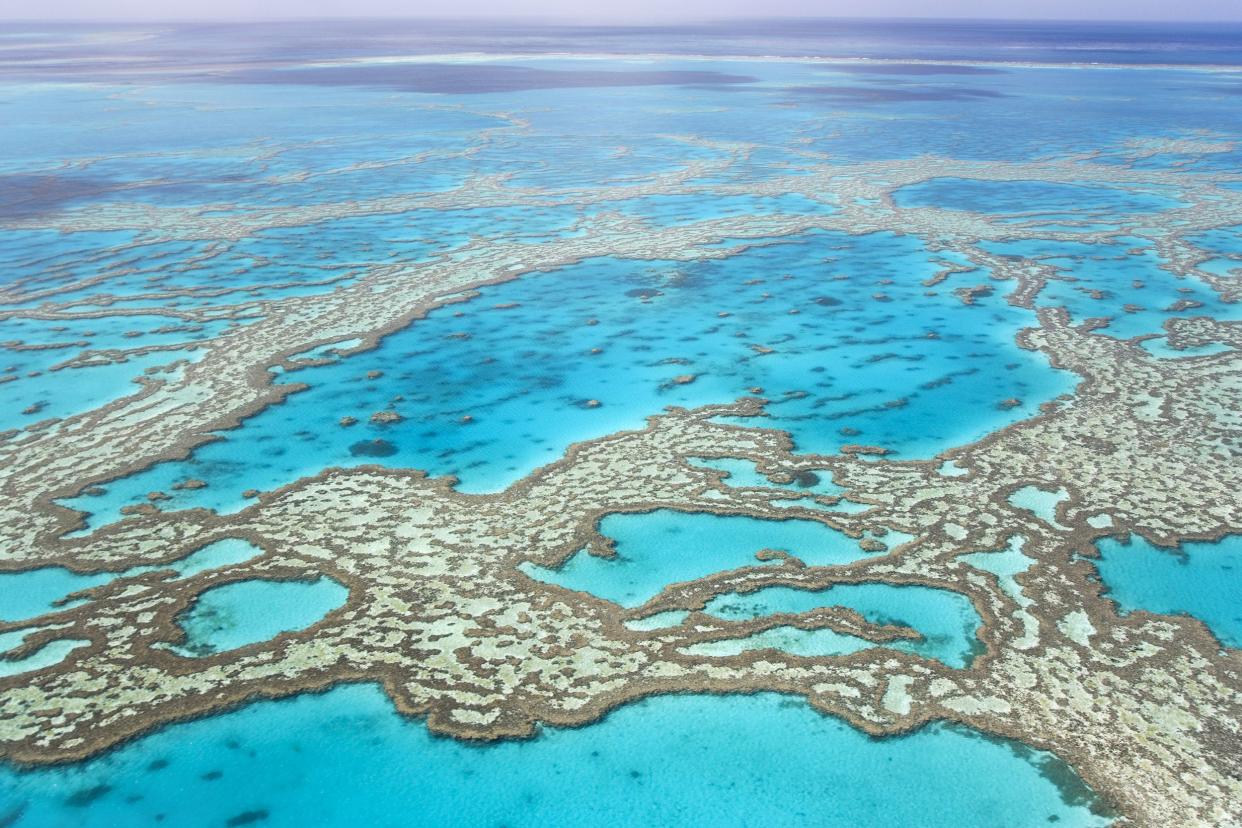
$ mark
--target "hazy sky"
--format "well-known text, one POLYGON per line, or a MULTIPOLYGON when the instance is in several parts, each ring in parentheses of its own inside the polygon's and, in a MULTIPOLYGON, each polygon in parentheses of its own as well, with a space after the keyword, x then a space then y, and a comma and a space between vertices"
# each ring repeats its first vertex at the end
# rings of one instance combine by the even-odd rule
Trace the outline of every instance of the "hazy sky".
POLYGON ((1242 0, 0 0, 0 19, 265 19, 319 17, 478 17, 495 16, 556 19, 571 22, 664 22, 742 17, 825 16, 882 17, 887 16, 1135 20, 1242 20, 1242 0))

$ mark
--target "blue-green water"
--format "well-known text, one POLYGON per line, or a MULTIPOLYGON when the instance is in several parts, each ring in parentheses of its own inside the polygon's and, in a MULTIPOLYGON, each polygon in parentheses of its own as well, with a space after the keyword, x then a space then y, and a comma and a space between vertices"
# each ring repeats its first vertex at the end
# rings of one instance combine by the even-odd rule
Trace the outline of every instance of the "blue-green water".
POLYGON ((833 453, 843 444, 860 441, 882 445, 902 455, 927 456, 1035 413, 1040 403, 1072 388, 1073 377, 1051 370, 1040 355, 1017 348, 1013 336, 1034 317, 994 296, 968 308, 946 291, 929 297, 922 283, 940 268, 920 243, 902 235, 814 233, 714 261, 678 263, 600 259, 487 289, 465 306, 448 306, 389 338, 375 351, 288 376, 312 387, 197 450, 191 460, 163 464, 107 486, 107 495, 75 498, 69 504, 90 513, 92 526, 114 519, 123 505, 142 502, 153 489, 172 495, 165 507, 241 508, 245 488, 269 489, 332 465, 375 463, 428 469, 433 474, 455 474, 466 491, 495 491, 561 455, 570 443, 641 425, 645 417, 669 405, 693 406, 750 396, 757 387, 772 401, 766 425, 789 429, 802 450, 833 453), (174 491, 172 485, 191 476, 211 481, 206 489, 174 491), (401 414, 401 422, 376 426, 368 418, 383 409, 401 414), (997 407, 1007 397, 1023 401, 1013 409, 997 407), (360 421, 348 429, 337 424, 346 415, 360 421), (873 300, 881 290, 890 301, 873 300))
POLYGON ((813 567, 847 563, 869 556, 853 539, 825 525, 807 520, 774 521, 743 517, 661 510, 643 514, 609 515, 600 522, 600 532, 615 542, 616 557, 603 558, 581 551, 555 571, 533 566, 523 568, 530 576, 571 589, 587 592, 628 607, 639 606, 655 596, 666 586, 726 570, 750 566, 773 565, 780 561, 761 562, 755 555, 764 549, 784 551, 813 567))
MULTIPOLYGON (((0 574, 0 621, 21 621, 56 609, 56 603, 72 593, 108 582, 116 576, 110 574, 82 575, 57 566, 20 572, 0 574)), ((71 601, 61 606, 71 606, 71 601)))
POLYGON ((0 621, 19 621, 34 617, 61 607, 72 606, 86 599, 61 603, 70 594, 107 583, 119 577, 131 576, 158 569, 172 570, 178 577, 187 577, 206 570, 243 562, 260 554, 260 550, 249 542, 236 538, 226 538, 206 545, 179 560, 163 565, 141 566, 119 573, 80 574, 61 567, 50 567, 16 572, 0 573, 0 621))
POLYGON ((258 579, 231 583, 205 590, 177 621, 187 635, 184 643, 171 649, 183 655, 201 656, 240 647, 272 638, 280 633, 301 630, 319 621, 329 612, 343 605, 348 597, 348 589, 330 578, 323 577, 311 582, 291 581, 287 582, 258 579))
POLYGON ((730 825, 735 826, 889 826, 1036 825, 1099 826, 1109 821, 1089 811, 1090 793, 1057 758, 952 727, 932 726, 898 739, 874 740, 838 720, 817 714, 802 701, 770 694, 738 697, 663 697, 628 705, 587 729, 544 729, 535 740, 482 747, 431 736, 421 722, 399 718, 380 689, 368 685, 341 688, 322 695, 255 704, 234 713, 171 727, 79 766, 23 773, 0 767, 0 814, 12 827, 158 825, 179 827, 257 824, 267 826, 453 825, 489 828, 500 826, 730 825))
POLYGON ((1022 552, 1026 540, 1020 536, 1015 536, 1004 550, 971 553, 960 556, 963 561, 976 568, 994 574, 997 578, 1002 589, 1021 606, 1028 606, 1032 600, 1025 595, 1015 577, 1026 571, 1034 561, 1022 552))
POLYGON ((1037 486, 1027 486, 1014 491, 1008 499, 1010 504, 1028 511, 1046 523, 1058 529, 1066 528, 1057 521, 1057 513, 1060 503, 1068 499, 1069 495, 1065 489, 1051 490, 1041 488, 1037 486))
MULTIPOLYGON (((89 644, 89 640, 75 639, 57 639, 41 646, 36 650, 20 658, 12 658, 0 659, 0 679, 25 673, 30 673, 59 663, 74 650, 89 644)), ((22 643, 26 631, 14 631, 0 634, 0 653, 13 648, 22 643)))
POLYGON ((802 495, 838 495, 844 490, 833 483, 830 473, 822 470, 804 473, 788 483, 775 483, 768 477, 759 472, 755 462, 738 458, 692 458, 691 463, 697 466, 725 472, 724 482, 727 486, 742 488, 770 488, 778 486, 802 495))
MULTIPOLYGON (((742 567, 779 565, 779 560, 760 561, 755 554, 762 550, 782 550, 812 566, 842 565, 868 556, 852 538, 819 523, 795 519, 780 521, 661 510, 646 514, 606 516, 600 525, 600 532, 615 542, 616 557, 602 558, 581 550, 557 571, 526 564, 522 571, 538 580, 589 593, 628 607, 640 606, 668 586, 718 572, 742 567)), ((908 627, 918 632, 923 640, 894 642, 884 645, 934 658, 956 667, 965 667, 981 647, 974 633, 981 622, 968 598, 954 592, 923 587, 880 584, 844 584, 819 592, 772 586, 749 595, 722 595, 709 601, 704 611, 727 620, 744 620, 777 613, 802 613, 824 606, 842 606, 855 610, 871 623, 908 627)), ((812 631, 783 627, 748 638, 697 646, 692 652, 710 655, 727 655, 771 646, 801 655, 843 655, 876 645, 863 639, 827 630, 812 631)), ((886 540, 890 548, 908 537, 895 534, 886 540)), ((667 625, 679 624, 684 616, 670 612, 667 625)), ((649 629, 661 626, 654 618, 635 627, 649 629)))
POLYGON ((1123 612, 1142 610, 1157 613, 1188 614, 1204 622, 1225 647, 1242 648, 1242 536, 1231 535, 1217 542, 1185 542, 1177 550, 1158 547, 1137 536, 1132 536, 1128 545, 1109 537, 1096 542, 1100 557, 1095 564, 1107 589, 1106 596, 1116 601, 1123 612))
POLYGON ((1059 269, 1058 279, 1049 281, 1036 300, 1039 306, 1066 308, 1076 321, 1107 317, 1110 323, 1099 333, 1121 338, 1162 333, 1162 325, 1171 318, 1208 315, 1223 320, 1242 318, 1242 311, 1236 303, 1229 303, 1200 281, 1178 278, 1161 267, 1166 264, 1149 243, 1137 239, 1121 237, 1103 245, 1038 239, 982 244, 984 248, 995 253, 1033 258, 1059 269), (1183 300, 1196 303, 1183 309, 1177 303, 1183 300))
MULTIPOLYGON (((976 636, 981 620, 967 597, 955 592, 924 587, 868 583, 837 585, 825 591, 811 591, 780 587, 769 587, 747 595, 725 594, 712 599, 705 608, 707 612, 728 620, 746 620, 776 613, 802 613, 822 606, 840 606, 855 610, 871 623, 907 627, 923 635, 921 641, 894 641, 884 646, 934 658, 952 667, 966 667, 982 647, 976 636)), ((853 652, 875 645, 849 636, 823 636, 824 631, 794 631, 785 633, 805 655, 823 655, 853 652), (829 648, 826 652, 818 648, 813 640, 819 634, 829 648)))
POLYGON ((935 178, 922 183, 901 188, 894 193, 894 202, 900 207, 937 207, 954 210, 965 210, 1011 217, 1014 221, 1049 222, 1065 220, 1085 223, 1090 230, 1100 223, 1110 223, 1132 214, 1164 211, 1184 205, 1159 192, 1127 190, 1089 185, 1016 180, 994 181, 945 178, 935 178))

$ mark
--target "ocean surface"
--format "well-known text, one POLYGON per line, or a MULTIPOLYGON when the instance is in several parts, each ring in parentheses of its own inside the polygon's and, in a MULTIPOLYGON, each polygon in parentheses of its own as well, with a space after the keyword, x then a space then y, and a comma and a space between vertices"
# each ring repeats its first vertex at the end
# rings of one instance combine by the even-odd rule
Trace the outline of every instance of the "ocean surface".
POLYGON ((281 702, 261 702, 235 713, 173 727, 87 763, 50 773, 3 774, 0 785, 13 824, 58 826, 193 825, 347 826, 352 825, 585 826, 705 824, 750 826, 965 825, 1103 825, 1108 820, 1089 811, 1091 794, 1056 757, 947 726, 933 726, 901 739, 876 740, 809 708, 804 701, 770 694, 737 697, 681 696, 655 698, 622 708, 588 729, 546 729, 535 740, 480 746, 432 736, 421 723, 400 718, 380 689, 364 684, 281 702))
MULTIPOLYGON (((833 191, 769 194, 758 184, 825 164, 911 163, 930 156, 984 163, 1076 156, 1170 172, 1242 170, 1242 26, 954 22, 799 21, 625 29, 366 21, 328 24, 0 26, 0 288, 0 433, 85 413, 136 392, 135 381, 265 317, 281 297, 329 295, 379 266, 468 265, 498 246, 509 256, 573 239, 593 222, 639 222, 654 232, 729 217, 830 217, 855 195, 833 191), (533 206, 409 206, 490 177, 551 193, 533 206), (655 193, 642 184, 686 175, 685 182, 713 192, 655 193), (1179 152, 1178 140, 1219 144, 1212 152, 1179 152)), ((894 191, 895 205, 984 214, 1060 237, 982 242, 989 255, 1033 257, 1075 278, 1049 282, 1031 310, 1008 303, 1004 283, 962 301, 945 270, 986 286, 991 273, 946 245, 887 230, 857 235, 826 229, 718 238, 694 258, 591 256, 482 288, 352 354, 353 342, 327 343, 306 364, 274 369, 277 381, 307 386, 187 454, 62 498, 91 532, 146 504, 234 513, 265 492, 333 467, 369 464, 421 469, 467 493, 500 493, 579 443, 637 427, 669 406, 695 407, 758 395, 770 400, 763 426, 788 431, 798 452, 832 454, 849 444, 884 445, 895 459, 927 460, 1037 414, 1042 405, 1072 392, 1079 378, 1016 343, 1042 307, 1064 307, 1074 321, 1111 316, 1093 335, 1135 338, 1164 359, 1196 355, 1164 346, 1165 322, 1182 316, 1242 317, 1203 283, 1175 278, 1150 240, 1097 234, 1182 207, 1175 186, 1137 190, 1094 182, 962 179, 948 174, 894 191)), ((357 684, 173 725, 80 764, 34 769, 0 765, 0 826, 231 825, 757 825, 1094 826, 1112 821, 1107 808, 1058 757, 943 722, 879 741, 786 696, 685 696, 645 699, 580 729, 545 728, 533 739, 481 747, 430 735, 420 720, 400 717, 378 687, 357 684)), ((762 547, 786 548, 812 565, 839 565, 875 554, 822 524, 662 512, 604 517, 617 559, 578 554, 557 571, 528 566, 527 576, 636 608, 667 585, 746 565, 762 547)), ((1191 614, 1228 647, 1239 647, 1237 538, 1171 553, 1141 541, 1100 543, 1099 575, 1120 610, 1191 614)), ((888 645, 962 670, 980 651, 977 612, 962 594, 929 588, 866 583, 814 593, 782 588, 716 598, 704 611, 730 621, 839 604, 923 635, 888 645)), ((314 583, 240 582, 208 592, 180 621, 190 659, 310 626, 344 601, 345 588, 327 577, 314 583)), ((32 619, 75 591, 110 580, 50 567, 0 575, 0 621, 32 619)), ((787 627, 715 646, 705 657, 771 647, 808 655, 846 655, 874 645, 859 638, 787 627)), ((1242 219, 1195 239, 1220 276, 1242 271, 1242 219)), ((179 577, 245 560, 258 550, 236 537, 174 564, 179 577)), ((66 639, 3 669, 15 675, 60 661, 77 645, 66 639)), ((1013 501, 1053 523, 1058 494, 1034 490, 1013 501)), ((778 486, 744 465, 721 461, 732 485, 778 486)), ((837 490, 828 478, 786 487, 804 503, 837 490)), ((1017 547, 989 565, 1011 582, 1026 560, 1017 547)), ((0 653, 21 644, 21 632, 0 634, 0 653)))

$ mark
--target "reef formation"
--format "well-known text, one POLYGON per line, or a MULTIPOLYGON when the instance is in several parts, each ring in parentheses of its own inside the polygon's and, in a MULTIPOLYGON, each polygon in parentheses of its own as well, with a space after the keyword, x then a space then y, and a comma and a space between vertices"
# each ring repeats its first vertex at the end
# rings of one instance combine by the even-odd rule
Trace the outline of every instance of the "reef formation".
MULTIPOLYGON (((0 571, 16 572, 55 565, 90 573, 149 568, 72 596, 84 600, 0 628, 29 631, 4 660, 21 660, 54 640, 84 642, 55 665, 0 679, 0 756, 33 765, 87 757, 162 724, 347 682, 379 682, 404 713, 421 715, 435 732, 481 740, 528 736, 541 723, 585 725, 626 701, 658 693, 779 691, 796 695, 874 735, 895 734, 945 719, 1056 752, 1122 816, 1142 825, 1222 825, 1242 821, 1242 658, 1192 617, 1123 613, 1105 597, 1090 561, 1097 538, 1137 533, 1162 546, 1242 532, 1242 326, 1188 314, 1165 323, 1169 348, 1227 345, 1216 353, 1172 359, 1153 356, 1142 341, 1102 335, 1103 317, 1075 321, 1062 309, 1042 306, 1018 342, 1080 378, 1075 391, 1043 405, 1043 412, 927 462, 888 458, 883 446, 854 445, 833 456, 798 453, 786 433, 764 427, 763 393, 706 407, 653 412, 645 427, 583 442, 501 493, 463 495, 451 479, 373 465, 324 472, 257 495, 241 512, 162 511, 159 496, 118 522, 83 533, 81 516, 56 502, 189 451, 300 388, 274 382, 276 371, 358 353, 444 304, 471 301, 486 284, 525 279, 596 256, 672 261, 726 258, 756 244, 821 228, 860 236, 881 231, 918 236, 934 251, 955 251, 972 265, 948 265, 926 288, 955 291, 965 304, 994 291, 1029 309, 1047 285, 1072 276, 1039 258, 990 253, 984 242, 1034 238, 1090 244, 1137 238, 1154 247, 1168 272, 1236 303, 1240 280, 1198 266, 1211 257, 1190 239, 1242 216, 1242 175, 1100 163, 1090 155, 1025 162, 947 160, 816 164, 811 172, 738 184, 702 182, 744 162, 758 146, 714 146, 723 160, 692 161, 679 173, 593 190, 510 186, 502 175, 479 176, 448 192, 249 209, 240 217, 198 208, 124 204, 4 220, 5 227, 82 231, 138 230, 163 240, 209 240, 223 247, 260 229, 302 226, 339 217, 465 208, 573 206, 585 212, 574 233, 533 243, 476 240, 423 264, 373 264, 329 292, 254 300, 192 288, 139 296, 158 303, 189 296, 204 302, 160 309, 191 324, 246 320, 194 344, 181 360, 146 374, 140 391, 93 410, 12 430, 0 444, 0 571), (615 552, 597 526, 606 515, 660 510, 817 521, 868 544, 874 553, 840 566, 807 566, 794 551, 763 550, 752 565, 676 584, 634 609, 536 580, 522 566, 558 567, 583 549, 604 557, 615 552), (729 621, 702 612, 713 597, 779 585, 811 590, 858 583, 916 584, 966 595, 982 618, 977 656, 964 669, 878 645, 843 656, 798 656, 773 649, 705 656, 694 645, 746 638, 774 628, 828 629, 881 645, 911 633, 830 604, 809 612, 729 621), (898 205, 895 190, 939 178, 1060 183, 1175 193, 1182 206, 1109 227, 998 220, 982 212, 898 205), (168 648, 185 640, 177 620, 208 588, 253 579, 313 581, 325 575, 348 587, 348 601, 312 627, 233 650, 191 658, 168 648), (611 209, 614 201, 670 193, 703 197, 791 194, 830 201, 835 210, 821 215, 734 216, 663 227, 611 209), (163 567, 223 538, 244 539, 263 551, 247 561, 182 577, 163 567), (793 503, 784 483, 809 474, 829 477, 860 510, 833 511, 834 499, 793 503), (1008 580, 973 565, 964 556, 1019 547, 1030 565, 1008 580), (703 458, 751 460, 774 486, 735 487, 703 458), (1016 491, 1065 492, 1051 520, 1012 502, 1016 491), (670 610, 689 611, 683 622, 660 628, 631 623, 670 610), (873 539, 912 537, 889 548, 873 539)), ((84 283, 48 287, 19 281, 0 287, 1 316, 56 321, 135 313, 56 300, 84 283)), ((1172 147, 1145 143, 1131 148, 1132 163, 1162 152, 1215 152, 1218 145, 1188 139, 1172 147)), ((166 348, 137 346, 87 357, 120 362, 166 348)), ((504 115, 482 144, 525 129, 521 118, 504 115)), ((362 454, 384 457, 383 441, 357 443, 362 454)))

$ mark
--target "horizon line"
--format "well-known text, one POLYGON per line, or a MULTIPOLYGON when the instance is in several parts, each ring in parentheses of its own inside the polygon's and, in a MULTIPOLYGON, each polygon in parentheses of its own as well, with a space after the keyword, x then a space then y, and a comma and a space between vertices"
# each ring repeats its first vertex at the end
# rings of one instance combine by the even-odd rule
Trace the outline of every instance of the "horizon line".
POLYGON ((56 18, 38 17, 0 17, 0 26, 16 24, 71 25, 107 24, 219 24, 340 22, 377 23, 406 22, 475 24, 482 22, 521 23, 570 27, 636 28, 759 22, 831 21, 836 22, 921 23, 995 23, 1074 24, 1176 25, 1199 26, 1221 25, 1242 26, 1242 17, 1226 19, 1129 18, 999 17, 979 17, 971 15, 936 17, 889 15, 872 17, 851 15, 780 15, 683 18, 651 18, 631 20, 608 18, 601 19, 513 14, 494 14, 467 16, 439 15, 345 15, 324 14, 307 16, 202 17, 92 16, 56 18))

